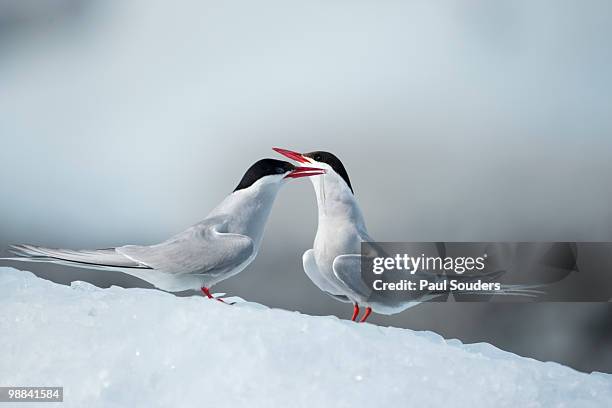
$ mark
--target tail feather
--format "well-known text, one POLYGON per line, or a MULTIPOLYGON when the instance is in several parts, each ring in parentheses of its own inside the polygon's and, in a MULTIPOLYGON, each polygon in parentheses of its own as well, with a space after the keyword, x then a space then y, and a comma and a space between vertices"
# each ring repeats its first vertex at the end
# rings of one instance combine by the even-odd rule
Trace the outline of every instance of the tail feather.
POLYGON ((32 262, 48 262, 74 266, 111 268, 125 268, 150 269, 150 267, 141 263, 135 261, 119 253, 113 248, 90 250, 77 250, 48 248, 30 245, 13 245, 9 247, 9 251, 18 257, 0 259, 32 262))
MULTIPOLYGON (((469 295, 490 295, 513 296, 519 296, 535 298, 546 293, 546 292, 540 289, 547 285, 541 284, 514 284, 510 285, 502 284, 500 290, 481 290, 477 291, 471 290, 460 290, 452 292, 454 296, 469 295)), ((463 283, 475 282, 481 280, 484 282, 493 282, 505 274, 505 270, 498 270, 476 275, 461 275, 454 278, 463 283)), ((437 295, 441 295, 451 293, 448 289, 443 291, 433 292, 437 295)), ((445 275, 438 275, 437 278, 448 277, 445 275)))

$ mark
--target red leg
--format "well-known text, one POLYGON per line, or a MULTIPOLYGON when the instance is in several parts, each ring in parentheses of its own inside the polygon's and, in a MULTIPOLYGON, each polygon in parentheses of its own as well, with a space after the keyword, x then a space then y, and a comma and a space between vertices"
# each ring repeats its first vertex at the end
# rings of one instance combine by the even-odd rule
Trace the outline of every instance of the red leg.
POLYGON ((223 299, 219 298, 215 298, 210 292, 209 288, 205 287, 202 287, 201 289, 205 296, 206 296, 210 299, 214 299, 223 303, 226 303, 223 299))
POLYGON ((361 323, 365 322, 370 315, 372 311, 371 307, 367 307, 365 312, 360 321, 360 323, 361 323))
POLYGON ((359 306, 356 302, 354 305, 354 310, 351 319, 352 321, 356 321, 357 318, 359 314, 359 306))
POLYGON ((210 299, 214 298, 210 292, 209 288, 205 287, 202 287, 201 290, 204 294, 206 296, 210 299))

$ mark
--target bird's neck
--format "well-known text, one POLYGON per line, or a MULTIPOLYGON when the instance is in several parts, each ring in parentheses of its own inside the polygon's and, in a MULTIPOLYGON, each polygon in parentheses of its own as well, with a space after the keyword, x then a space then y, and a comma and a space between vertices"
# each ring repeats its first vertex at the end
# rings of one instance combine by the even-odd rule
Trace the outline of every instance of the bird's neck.
POLYGON ((319 225, 330 223, 336 224, 339 222, 345 222, 355 224, 359 227, 365 228, 364 219, 362 213, 353 193, 343 179, 334 174, 315 177, 311 178, 316 195, 318 207, 318 215, 319 225))
POLYGON ((256 183, 248 188, 236 191, 229 195, 210 215, 229 215, 228 232, 245 235, 254 240, 256 247, 258 247, 263 237, 264 230, 280 186, 278 183, 256 183))

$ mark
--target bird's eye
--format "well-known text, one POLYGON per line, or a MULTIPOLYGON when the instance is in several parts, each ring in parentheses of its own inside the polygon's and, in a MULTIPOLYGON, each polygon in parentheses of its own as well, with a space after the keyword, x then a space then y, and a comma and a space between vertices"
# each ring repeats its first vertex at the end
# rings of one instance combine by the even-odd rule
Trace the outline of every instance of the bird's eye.
POLYGON ((322 160, 322 156, 319 154, 315 154, 313 158, 316 161, 320 161, 322 160))
POLYGON ((281 174, 285 172, 285 170, 283 168, 279 167, 278 166, 275 170, 277 174, 281 174))

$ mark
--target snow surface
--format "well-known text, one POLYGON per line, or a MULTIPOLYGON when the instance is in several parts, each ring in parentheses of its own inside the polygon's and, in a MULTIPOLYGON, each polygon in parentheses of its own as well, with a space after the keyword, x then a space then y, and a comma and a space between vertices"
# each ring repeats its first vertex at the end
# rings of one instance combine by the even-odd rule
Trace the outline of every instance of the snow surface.
POLYGON ((396 407, 612 407, 612 375, 597 373, 588 375, 552 362, 545 363, 517 356, 486 344, 465 345, 455 340, 448 341, 433 333, 354 323, 332 317, 315 317, 244 302, 230 306, 198 296, 180 298, 157 290, 112 288, 101 289, 80 281, 64 287, 11 268, 0 269, 0 385, 64 386, 64 404, 44 403, 44 407, 208 407, 396 407))

